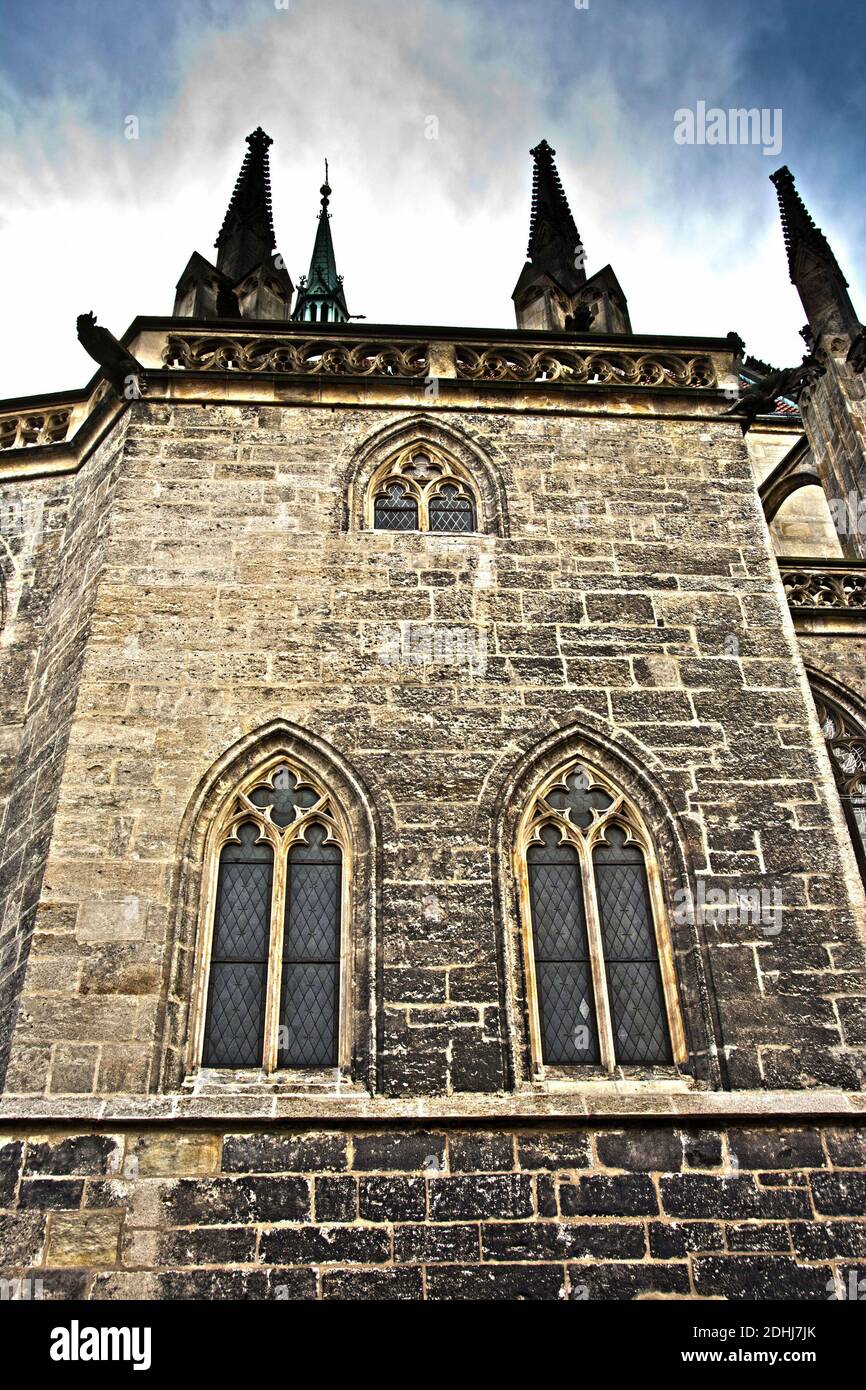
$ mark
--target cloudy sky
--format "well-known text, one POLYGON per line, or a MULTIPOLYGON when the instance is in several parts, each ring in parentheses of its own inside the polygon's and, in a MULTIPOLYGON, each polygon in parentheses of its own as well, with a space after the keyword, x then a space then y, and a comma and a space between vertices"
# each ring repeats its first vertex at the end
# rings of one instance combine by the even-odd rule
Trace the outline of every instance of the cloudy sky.
POLYGON ((86 382, 93 366, 75 340, 75 316, 90 309, 119 336, 136 314, 170 314, 175 282, 194 248, 210 257, 250 130, 260 124, 272 135, 271 168, 277 244, 295 281, 309 266, 324 156, 330 160, 334 241, 351 311, 371 321, 513 327, 511 293, 526 254, 531 178, 530 148, 544 136, 552 144, 592 272, 610 261, 628 297, 636 333, 743 334, 750 352, 784 366, 800 359, 803 312, 787 274, 770 172, 786 162, 848 276, 861 317, 866 316, 865 94, 860 71, 866 35, 866 4, 854 0, 587 0, 462 0, 52 0, 4 0, 0 52, 0 240, 4 270, 0 397, 69 388, 86 382), (682 145, 674 140, 676 110, 756 107, 782 111, 782 151, 766 155, 760 145, 682 145))

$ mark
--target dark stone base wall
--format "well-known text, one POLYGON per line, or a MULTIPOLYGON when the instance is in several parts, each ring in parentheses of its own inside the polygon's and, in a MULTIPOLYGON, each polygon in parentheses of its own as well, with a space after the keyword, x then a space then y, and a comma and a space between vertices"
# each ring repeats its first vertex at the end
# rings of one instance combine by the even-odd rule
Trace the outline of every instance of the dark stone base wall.
POLYGON ((88 1133, 73 1131, 0 1136, 0 1274, 3 1294, 58 1299, 630 1299, 647 1297, 812 1300, 848 1297, 866 1273, 866 1125, 715 1127, 607 1124, 566 1128, 428 1128, 220 1131, 212 1128, 88 1133))

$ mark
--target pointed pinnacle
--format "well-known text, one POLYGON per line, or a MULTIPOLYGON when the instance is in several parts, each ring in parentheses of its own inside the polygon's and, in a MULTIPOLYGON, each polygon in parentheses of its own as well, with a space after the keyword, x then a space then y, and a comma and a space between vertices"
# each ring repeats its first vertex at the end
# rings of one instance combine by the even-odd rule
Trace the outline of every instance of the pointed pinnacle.
POLYGON ((796 283, 796 259, 798 250, 805 247, 833 267, 846 287, 847 283, 824 234, 815 224, 796 188, 793 174, 787 166, 783 166, 768 177, 776 188, 784 239, 787 253, 791 280, 796 283))

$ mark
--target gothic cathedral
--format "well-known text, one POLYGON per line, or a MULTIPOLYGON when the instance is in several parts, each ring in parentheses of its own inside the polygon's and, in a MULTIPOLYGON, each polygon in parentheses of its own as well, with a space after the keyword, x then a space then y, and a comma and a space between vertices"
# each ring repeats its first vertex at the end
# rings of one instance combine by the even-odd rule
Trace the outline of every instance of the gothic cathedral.
POLYGON ((352 318, 334 247, 327 169, 309 270, 296 287, 277 247, 271 211, 268 135, 254 131, 210 261, 196 251, 180 275, 172 316, 137 318, 120 339, 85 313, 77 330, 97 369, 85 388, 0 402, 0 799, 0 1275, 62 1299, 630 1299, 638 1297, 828 1299, 866 1251, 866 377, 866 341, 838 263, 784 167, 773 175, 791 275, 807 316, 804 361, 781 370, 746 355, 742 339, 637 334, 613 268, 591 270, 547 141, 534 148, 529 250, 514 291, 515 329, 377 325, 352 318))

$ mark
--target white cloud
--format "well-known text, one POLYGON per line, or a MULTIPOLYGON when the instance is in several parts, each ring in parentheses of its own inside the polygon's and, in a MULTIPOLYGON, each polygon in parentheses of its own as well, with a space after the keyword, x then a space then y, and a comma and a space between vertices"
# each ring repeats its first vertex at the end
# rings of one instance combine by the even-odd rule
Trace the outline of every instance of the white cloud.
POLYGON ((261 1, 239 8, 236 23, 210 30, 190 20, 170 61, 183 73, 172 108, 119 106, 113 128, 97 130, 85 118, 85 97, 25 104, 9 92, 0 195, 6 330, 0 350, 0 396, 62 389, 84 383, 93 366, 75 339, 75 316, 86 309, 119 335, 136 314, 170 314, 175 282, 193 248, 210 255, 251 129, 260 124, 272 135, 271 168, 277 243, 295 280, 308 269, 325 154, 330 159, 332 230, 350 309, 371 321, 513 327, 510 294, 523 263, 528 227, 532 145, 544 135, 552 142, 592 271, 610 260, 629 299, 635 332, 719 334, 735 327, 757 355, 790 363, 799 357, 802 310, 788 279, 769 172, 775 164, 751 149, 695 151, 673 143, 673 110, 700 95, 736 90, 740 50, 736 34, 720 27, 710 54, 694 56, 669 19, 642 5, 611 48, 602 21, 562 5, 563 44, 577 44, 573 75, 551 81, 550 52, 534 41, 524 10, 424 0, 405 5, 386 0, 292 0, 285 11, 261 1), (140 140, 123 139, 123 116, 138 115, 140 140), (438 139, 425 139, 426 117, 438 119, 438 139), (677 90, 660 100, 674 70, 677 90))

